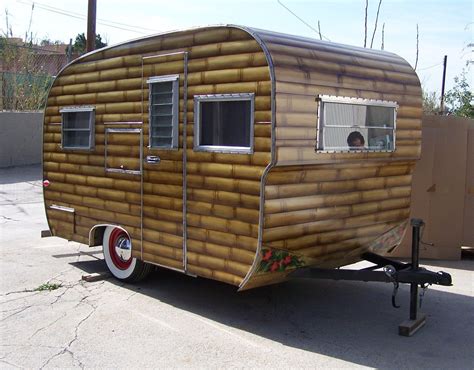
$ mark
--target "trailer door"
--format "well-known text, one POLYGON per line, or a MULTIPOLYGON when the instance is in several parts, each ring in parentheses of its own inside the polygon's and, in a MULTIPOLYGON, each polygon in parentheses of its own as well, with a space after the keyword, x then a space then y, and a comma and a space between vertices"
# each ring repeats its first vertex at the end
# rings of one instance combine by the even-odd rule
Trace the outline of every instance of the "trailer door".
POLYGON ((181 271, 185 270, 185 233, 183 199, 183 162, 185 154, 185 140, 183 136, 186 119, 185 78, 185 71, 186 53, 179 52, 170 54, 142 57, 142 101, 144 125, 143 157, 142 216, 142 236, 141 257, 144 261, 181 271))

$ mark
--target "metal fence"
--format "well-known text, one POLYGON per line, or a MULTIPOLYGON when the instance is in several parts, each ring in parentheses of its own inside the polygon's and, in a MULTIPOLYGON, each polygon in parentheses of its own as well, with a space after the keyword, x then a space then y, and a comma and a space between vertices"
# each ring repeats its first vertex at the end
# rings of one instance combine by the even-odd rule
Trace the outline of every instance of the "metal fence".
POLYGON ((48 47, 40 47, 32 45, 18 44, 13 44, 3 37, 0 41, 0 111, 4 110, 9 111, 34 111, 43 109, 46 102, 48 91, 55 77, 62 68, 70 61, 72 56, 63 51, 58 51, 54 50, 54 46, 48 47))

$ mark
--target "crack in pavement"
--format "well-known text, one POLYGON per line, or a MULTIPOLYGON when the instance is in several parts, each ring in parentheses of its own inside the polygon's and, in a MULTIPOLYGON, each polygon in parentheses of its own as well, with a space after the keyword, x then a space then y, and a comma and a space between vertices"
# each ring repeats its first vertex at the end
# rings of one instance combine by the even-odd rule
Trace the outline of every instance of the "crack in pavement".
POLYGON ((2 218, 6 221, 4 222, 1 223, 6 223, 10 221, 19 222, 20 220, 15 219, 2 215, 0 215, 0 218, 2 218))
POLYGON ((139 293, 140 292, 136 291, 132 293, 124 300, 127 301, 128 301, 133 297, 139 293))
MULTIPOLYGON (((12 291, 2 294, 0 294, 0 296, 7 296, 12 294, 27 293, 36 292, 36 294, 40 292, 39 291, 35 289, 27 289, 25 288, 24 290, 12 291)), ((18 299, 25 298, 23 297, 22 297, 18 299)), ((9 302, 11 301, 7 301, 5 302, 9 302)), ((33 295, 35 295, 34 293, 33 295)))
POLYGON ((0 362, 1 362, 8 365, 12 366, 16 368, 22 368, 21 366, 17 365, 5 360, 3 357, 1 360, 0 358, 0 362))
POLYGON ((61 316, 52 322, 36 330, 28 339, 29 340, 30 340, 39 333, 44 330, 50 327, 68 315, 67 314, 66 312, 63 312, 62 316, 61 316))
MULTIPOLYGON (((16 298, 8 300, 2 301, 1 300, 0 305, 7 304, 5 303, 13 302, 19 300, 25 300, 25 299, 39 294, 41 292, 37 291, 34 291, 34 293, 29 295, 16 298)), ((15 292, 11 292, 9 293, 13 294, 23 293, 25 291, 19 291, 15 292)), ((1 294, 0 296, 2 296, 1 294)))
POLYGON ((86 295, 78 304, 84 303, 90 306, 92 309, 86 316, 77 323, 75 327, 74 336, 63 349, 52 356, 41 365, 40 368, 41 369, 48 365, 53 359, 63 354, 67 353, 71 356, 74 361, 78 362, 78 363, 82 370, 85 366, 75 355, 73 351, 70 349, 73 343, 78 339, 79 331, 80 326, 87 320, 91 317, 94 312, 96 311, 97 307, 88 302, 84 302, 87 297, 86 295))
MULTIPOLYGON (((48 302, 35 304, 33 299, 33 301, 27 299, 43 292, 33 289, 28 289, 12 291, 1 294, 0 297, 5 297, 12 295, 26 293, 20 297, 16 297, 7 301, 0 302, 0 304, 23 299, 22 307, 10 310, 11 314, 5 317, 1 321, 6 320, 13 316, 18 315, 32 307, 39 306, 52 306, 60 302, 71 301, 65 298, 71 290, 76 291, 82 298, 74 305, 74 309, 84 304, 88 305, 91 309, 83 318, 78 321, 74 328, 73 337, 62 346, 43 346, 54 349, 54 354, 48 357, 39 368, 47 367, 56 358, 66 354, 71 356, 73 362, 72 366, 77 366, 84 368, 84 364, 76 354, 73 349, 74 344, 78 339, 82 325, 93 315, 97 308, 97 297, 100 297, 104 292, 108 290, 104 280, 96 283, 87 283, 81 280, 71 281, 68 273, 76 268, 72 266, 54 275, 54 276, 47 280, 46 284, 56 283, 61 285, 57 295, 48 302)), ((31 340, 40 333, 50 330, 58 322, 65 319, 68 315, 69 310, 67 310, 47 324, 39 328, 30 335, 27 341, 31 340)), ((38 345, 20 345, 24 347, 42 347, 38 345)), ((81 254, 77 255, 76 262, 81 261, 81 254)), ((17 366, 13 364, 8 364, 5 360, 6 365, 17 366)), ((78 245, 77 251, 82 248, 78 245)), ((45 293, 50 293, 53 291, 48 291, 45 293)), ((4 358, 9 356, 7 353, 4 358)))
MULTIPOLYGON (((48 305, 51 306, 57 303, 65 294, 67 292, 72 288, 73 288, 77 285, 81 284, 81 281, 79 281, 74 284, 68 285, 61 285, 61 288, 66 288, 59 295, 55 297, 55 300, 49 303, 34 304, 30 304, 23 307, 17 311, 0 319, 0 323, 32 307, 36 307, 48 305)), ((24 299, 26 304, 27 303, 26 299, 42 292, 33 290, 26 290, 24 291, 10 292, 5 295, 15 293, 19 293, 27 291, 28 292, 36 292, 36 294, 33 294, 26 297, 22 297, 17 299, 24 299)), ((2 311, 3 312, 11 312, 17 309, 10 309, 12 310, 2 311)), ((9 300, 8 303, 15 300, 9 300)), ((53 291, 49 291, 46 293, 50 293, 53 291)), ((2 304, 6 302, 2 302, 2 304)), ((52 279, 48 280, 51 281, 52 279)))
MULTIPOLYGON (((67 312, 64 312, 61 317, 60 317, 56 319, 52 322, 36 330, 28 339, 29 340, 31 339, 40 332, 50 327, 62 319, 67 316, 67 312)), ((51 306, 55 304, 64 296, 67 291, 80 285, 84 287, 84 284, 82 284, 82 281, 77 282, 77 283, 67 287, 54 301, 50 303, 51 306)), ((84 301, 87 299, 93 296, 94 295, 87 295, 83 297, 82 297, 78 303, 76 304, 74 308, 76 308, 80 305, 84 303, 89 305, 93 307, 90 303, 84 301)), ((86 290, 90 292, 90 291, 87 286, 85 288, 86 290)), ((103 281, 102 284, 99 285, 103 285, 103 281)))
POLYGON ((58 349, 62 347, 56 346, 50 346, 38 344, 0 344, 0 347, 28 347, 41 348, 58 349))
POLYGON ((35 305, 29 305, 27 306, 22 308, 16 312, 13 313, 1 319, 0 322, 2 322, 10 318, 21 313, 34 306, 35 305))

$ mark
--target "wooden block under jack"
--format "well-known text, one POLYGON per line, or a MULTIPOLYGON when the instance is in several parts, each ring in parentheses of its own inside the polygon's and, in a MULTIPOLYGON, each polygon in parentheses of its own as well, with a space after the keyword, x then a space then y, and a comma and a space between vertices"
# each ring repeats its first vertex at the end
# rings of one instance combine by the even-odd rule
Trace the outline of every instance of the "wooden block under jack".
POLYGON ((104 272, 100 273, 95 273, 87 275, 83 275, 81 279, 87 282, 94 282, 107 279, 111 275, 107 272, 104 272))
POLYGON ((41 238, 50 237, 52 236, 51 231, 49 230, 42 230, 41 233, 41 238))
POLYGON ((412 320, 407 320, 403 322, 399 325, 399 335, 404 336, 411 336, 416 333, 419 329, 423 327, 426 321, 426 315, 422 313, 418 313, 417 318, 418 319, 412 320))

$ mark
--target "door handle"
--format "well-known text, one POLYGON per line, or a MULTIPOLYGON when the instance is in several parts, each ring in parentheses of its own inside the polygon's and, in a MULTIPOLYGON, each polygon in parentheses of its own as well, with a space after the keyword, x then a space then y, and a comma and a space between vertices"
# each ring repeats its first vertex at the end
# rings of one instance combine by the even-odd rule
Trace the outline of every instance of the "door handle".
POLYGON ((146 162, 150 164, 158 164, 162 161, 161 160, 159 156, 156 156, 150 155, 146 157, 146 162))

